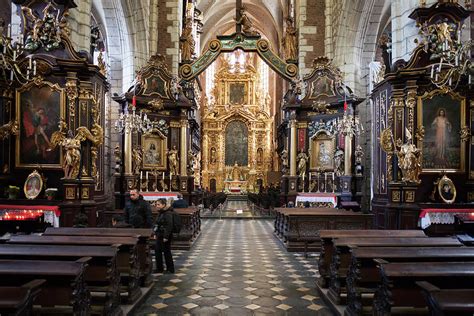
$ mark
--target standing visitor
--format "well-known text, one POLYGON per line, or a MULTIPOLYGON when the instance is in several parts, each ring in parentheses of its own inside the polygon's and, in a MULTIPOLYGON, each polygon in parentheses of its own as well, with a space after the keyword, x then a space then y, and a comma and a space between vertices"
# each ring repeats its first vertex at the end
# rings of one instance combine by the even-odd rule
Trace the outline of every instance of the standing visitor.
POLYGON ((143 196, 139 194, 138 189, 131 189, 130 192, 130 200, 126 203, 124 211, 125 211, 125 222, 130 225, 134 228, 151 228, 153 220, 152 219, 151 207, 148 201, 144 200, 143 196))
POLYGON ((154 229, 155 236, 156 240, 155 255, 156 266, 155 273, 164 273, 163 256, 165 257, 166 271, 170 273, 175 273, 174 266, 171 250, 171 245, 173 226, 173 220, 172 207, 166 207, 166 199, 159 199, 156 203, 156 207, 159 213, 156 222, 154 229))

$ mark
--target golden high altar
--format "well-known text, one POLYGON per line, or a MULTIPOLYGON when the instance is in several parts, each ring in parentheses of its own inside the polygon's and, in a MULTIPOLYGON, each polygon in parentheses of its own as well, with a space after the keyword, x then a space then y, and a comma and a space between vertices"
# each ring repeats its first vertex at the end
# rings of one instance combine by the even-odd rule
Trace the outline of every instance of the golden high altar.
POLYGON ((231 68, 226 58, 221 58, 220 66, 215 76, 215 85, 211 95, 202 109, 202 184, 211 190, 232 192, 255 191, 261 185, 265 186, 268 182, 268 174, 272 169, 272 161, 274 149, 272 140, 273 126, 273 117, 270 111, 270 97, 260 94, 259 87, 260 79, 251 59, 243 65, 237 64, 231 68))

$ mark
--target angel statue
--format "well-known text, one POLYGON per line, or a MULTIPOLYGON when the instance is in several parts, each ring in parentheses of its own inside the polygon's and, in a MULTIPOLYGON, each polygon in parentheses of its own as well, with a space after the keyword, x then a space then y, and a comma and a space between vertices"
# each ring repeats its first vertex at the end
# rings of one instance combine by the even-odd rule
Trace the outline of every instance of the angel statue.
POLYGON ((79 138, 74 136, 73 132, 70 129, 67 133, 67 138, 65 135, 63 121, 62 123, 60 119, 60 130, 55 132, 52 134, 50 148, 47 150, 53 150, 57 145, 62 146, 65 152, 64 155, 63 165, 64 175, 64 179, 76 179, 79 174, 79 169, 81 158, 81 142, 79 138))
POLYGON ((132 161, 134 165, 133 172, 133 174, 138 175, 140 174, 140 170, 142 166, 143 156, 143 151, 140 146, 136 146, 136 147, 132 149, 132 161))
POLYGON ((191 149, 188 152, 188 158, 187 171, 189 176, 194 176, 195 168, 194 170, 197 158, 196 156, 191 149))
POLYGON ((307 154, 301 148, 301 150, 297 157, 298 166, 297 170, 298 172, 298 176, 302 178, 305 172, 306 172, 306 168, 307 162, 309 158, 307 154))
POLYGON ((344 172, 344 165, 343 167, 344 159, 344 151, 340 148, 338 147, 334 153, 334 170, 336 175, 338 176, 342 176, 344 172))
POLYGON ((171 174, 178 175, 178 160, 179 162, 178 152, 176 148, 176 146, 173 146, 171 150, 167 151, 168 161, 169 159, 170 172, 171 174))

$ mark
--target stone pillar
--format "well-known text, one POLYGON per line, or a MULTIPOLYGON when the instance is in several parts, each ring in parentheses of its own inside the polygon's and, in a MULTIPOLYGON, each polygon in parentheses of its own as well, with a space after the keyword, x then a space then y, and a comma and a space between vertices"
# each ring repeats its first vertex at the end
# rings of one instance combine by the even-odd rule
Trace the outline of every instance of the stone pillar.
POLYGON ((296 169, 297 161, 296 163, 297 151, 297 136, 296 121, 297 120, 294 119, 290 120, 290 176, 296 176, 296 169))

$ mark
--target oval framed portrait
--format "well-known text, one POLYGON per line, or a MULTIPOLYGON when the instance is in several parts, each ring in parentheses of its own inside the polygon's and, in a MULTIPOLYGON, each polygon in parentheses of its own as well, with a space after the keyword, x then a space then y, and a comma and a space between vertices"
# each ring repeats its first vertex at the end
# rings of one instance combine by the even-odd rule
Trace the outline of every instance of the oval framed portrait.
POLYGON ((24 184, 24 193, 27 199, 34 199, 41 193, 43 186, 43 180, 40 174, 35 170, 33 172, 29 174, 24 184))
POLYGON ((438 185, 438 191, 439 195, 444 202, 450 204, 454 202, 456 198, 456 189, 454 184, 451 179, 445 175, 439 180, 438 185))

